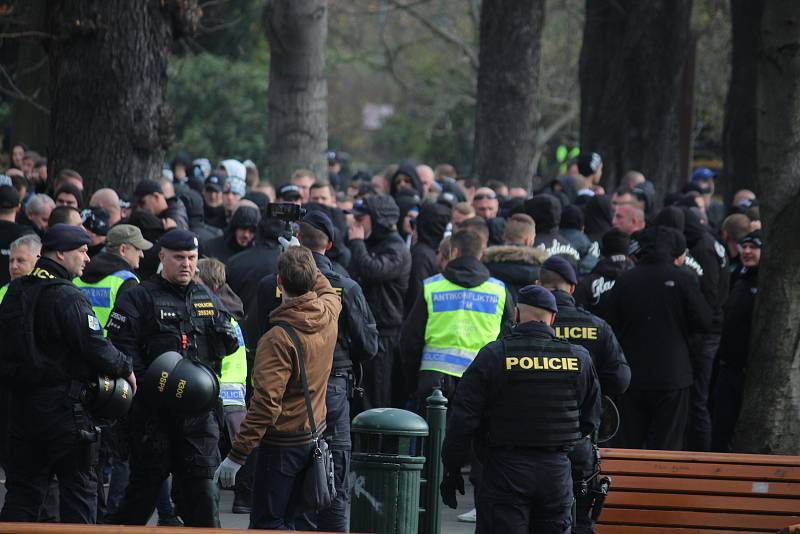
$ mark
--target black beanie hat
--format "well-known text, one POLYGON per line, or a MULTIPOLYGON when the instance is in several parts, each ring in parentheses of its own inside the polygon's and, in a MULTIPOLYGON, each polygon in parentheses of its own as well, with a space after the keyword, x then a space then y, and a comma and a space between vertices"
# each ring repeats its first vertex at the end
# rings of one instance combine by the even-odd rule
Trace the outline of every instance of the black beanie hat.
POLYGON ((568 205, 563 208, 560 221, 560 227, 563 229, 574 229, 581 230, 584 225, 584 215, 582 210, 578 207, 574 205, 568 205))
POLYGON ((613 227, 604 234, 601 239, 600 249, 601 255, 607 258, 620 255, 627 256, 629 249, 630 237, 621 230, 619 228, 613 227))

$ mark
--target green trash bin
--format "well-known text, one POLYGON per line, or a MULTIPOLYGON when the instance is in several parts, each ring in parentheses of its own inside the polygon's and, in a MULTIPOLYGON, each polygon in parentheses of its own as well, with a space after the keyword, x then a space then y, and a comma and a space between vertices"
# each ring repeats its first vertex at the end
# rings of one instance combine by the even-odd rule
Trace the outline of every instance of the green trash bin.
POLYGON ((418 455, 422 449, 422 438, 428 435, 428 425, 423 418, 409 411, 391 408, 379 408, 363 412, 353 419, 351 430, 353 435, 351 512, 350 531, 355 532, 414 534, 418 533, 421 472, 426 458, 418 455))

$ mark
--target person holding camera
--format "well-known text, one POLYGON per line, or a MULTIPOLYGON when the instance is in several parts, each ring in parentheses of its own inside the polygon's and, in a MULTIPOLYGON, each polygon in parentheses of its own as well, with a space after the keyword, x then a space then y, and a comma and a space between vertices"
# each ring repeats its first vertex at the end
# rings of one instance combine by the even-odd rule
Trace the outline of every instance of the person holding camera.
POLYGON ((320 433, 326 432, 326 390, 333 363, 338 330, 338 319, 342 307, 340 297, 317 267, 311 252, 303 247, 291 246, 278 257, 277 284, 283 303, 270 314, 270 322, 275 326, 259 339, 252 376, 253 392, 248 410, 230 451, 213 476, 225 487, 231 487, 239 470, 249 454, 257 448, 257 464, 249 528, 254 529, 294 530, 295 517, 303 511, 303 503, 299 497, 304 473, 310 464, 311 454, 315 447, 313 429, 320 433), (309 420, 308 409, 313 413, 314 425, 309 420))
MULTIPOLYGON (((218 376, 222 359, 239 348, 239 340, 229 313, 207 287, 194 281, 198 258, 198 237, 189 230, 172 229, 159 239, 161 273, 120 295, 106 325, 109 339, 133 359, 134 369, 141 374, 165 353, 173 352, 192 362, 209 368, 218 376)), ((220 459, 219 448, 221 409, 216 389, 195 412, 191 406, 169 408, 157 405, 151 401, 158 393, 155 385, 149 383, 134 400, 128 419, 131 473, 129 486, 117 511, 107 518, 106 523, 145 525, 152 514, 162 482, 172 473, 177 512, 187 527, 219 527, 218 503, 219 493, 212 479, 220 459)), ((159 373, 165 380, 173 370, 165 370, 159 373)), ((180 394, 172 401, 180 403, 180 394)), ((166 389, 166 382, 158 390, 166 389)))
POLYGON ((95 469, 99 447, 99 435, 93 416, 83 404, 88 383, 97 381, 99 375, 128 379, 130 391, 136 392, 136 381, 129 357, 111 344, 103 335, 103 329, 87 297, 70 281, 81 274, 89 261, 87 253, 91 238, 81 227, 56 224, 47 230, 42 241, 42 254, 31 274, 14 280, 10 285, 0 309, 0 381, 10 392, 10 414, 6 471, 6 495, 0 521, 36 522, 52 476, 57 475, 60 498, 60 521, 67 523, 96 523, 98 481, 95 469))
MULTIPOLYGON (((301 246, 309 249, 319 270, 329 281, 341 298, 342 309, 339 318, 337 340, 333 355, 333 364, 327 385, 326 400, 327 409, 325 438, 332 451, 335 467, 336 498, 329 508, 319 513, 316 521, 318 530, 329 532, 347 532, 347 508, 349 501, 349 485, 348 480, 351 450, 349 401, 353 398, 357 385, 353 370, 354 365, 371 359, 378 352, 378 333, 374 317, 359 285, 351 279, 334 271, 331 260, 326 256, 334 241, 335 231, 332 221, 324 211, 314 209, 308 213, 300 224, 297 238, 301 246)), ((274 326, 269 316, 283 301, 277 290, 277 276, 269 275, 259 283, 257 301, 257 315, 259 319, 258 338, 274 326)), ((306 528, 312 525, 301 525, 306 528)))

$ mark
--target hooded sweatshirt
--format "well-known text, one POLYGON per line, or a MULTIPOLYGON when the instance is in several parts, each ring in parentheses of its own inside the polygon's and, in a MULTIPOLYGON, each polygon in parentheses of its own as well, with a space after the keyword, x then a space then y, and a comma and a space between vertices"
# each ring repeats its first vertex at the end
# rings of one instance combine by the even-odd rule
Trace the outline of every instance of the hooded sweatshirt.
POLYGON ((222 235, 223 231, 219 228, 206 224, 204 220, 203 200, 201 195, 184 184, 180 184, 176 188, 176 194, 181 200, 185 206, 188 219, 189 230, 197 234, 202 254, 205 243, 211 239, 222 235))
POLYGON ((605 195, 595 195, 588 200, 584 207, 584 232, 589 239, 594 242, 599 242, 604 234, 612 227, 612 208, 610 199, 605 195))
POLYGON ((397 197, 398 189, 395 182, 397 177, 400 175, 404 175, 410 177, 415 191, 421 199, 424 194, 422 185, 416 170, 415 164, 411 161, 407 161, 400 162, 400 164, 397 170, 392 176, 390 184, 390 193, 392 197, 397 197))
MULTIPOLYGON (((99 253, 92 258, 85 268, 80 278, 85 283, 93 284, 118 271, 131 271, 131 267, 125 259, 118 255, 110 252, 105 251, 99 253)), ((117 294, 137 285, 139 284, 138 280, 134 278, 130 278, 121 285, 117 294)))
POLYGON ((448 205, 436 203, 434 204, 424 204, 416 221, 417 242, 412 246, 411 251, 412 264, 405 304, 405 315, 409 312, 422 285, 422 281, 440 271, 437 262, 437 251, 451 217, 452 210, 448 205))
POLYGON ((252 246, 254 241, 247 246, 243 247, 239 245, 236 239, 236 230, 240 228, 246 228, 257 229, 260 219, 260 214, 258 210, 250 206, 242 206, 234 211, 229 225, 224 232, 223 235, 210 240, 206 244, 204 248, 204 256, 216 258, 224 263, 233 255, 252 246))
MULTIPOLYGON (((253 393, 246 416, 239 429, 229 455, 232 460, 242 464, 262 439, 269 444, 283 446, 297 446, 312 442, 298 363, 299 353, 286 331, 281 326, 275 326, 266 333, 258 343, 252 376, 253 393)), ((313 290, 300 296, 288 299, 270 314, 271 323, 286 323, 294 328, 302 349, 313 413, 318 433, 322 434, 326 427, 326 390, 333 359, 333 353, 337 338, 338 318, 341 308, 341 301, 326 278, 318 270, 313 290)))
POLYGON ((411 267, 411 255, 404 242, 397 232, 396 227, 399 215, 399 209, 393 198, 387 195, 376 195, 365 198, 364 207, 372 220, 372 230, 365 240, 351 240, 349 244, 352 254, 349 270, 352 276, 361 286, 375 317, 381 335, 388 336, 397 334, 403 321, 404 303, 411 267))
POLYGON ((536 226, 536 235, 534 243, 534 247, 544 250, 550 256, 558 255, 568 260, 576 270, 580 259, 580 254, 559 232, 559 227, 562 209, 561 204, 558 199, 548 194, 540 194, 525 201, 525 213, 534 219, 536 226))
POLYGON ((687 208, 684 212, 685 221, 684 233, 691 258, 687 256, 686 264, 694 269, 698 276, 701 290, 713 313, 713 325, 712 332, 717 334, 721 331, 723 315, 722 306, 727 298, 729 290, 729 276, 727 254, 723 245, 715 240, 707 228, 693 211, 687 208))

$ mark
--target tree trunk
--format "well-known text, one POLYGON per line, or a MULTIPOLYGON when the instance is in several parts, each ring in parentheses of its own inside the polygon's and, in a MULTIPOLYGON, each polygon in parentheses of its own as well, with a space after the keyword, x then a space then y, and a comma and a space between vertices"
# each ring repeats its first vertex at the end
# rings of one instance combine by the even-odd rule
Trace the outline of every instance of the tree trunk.
POLYGON ((730 0, 732 27, 732 68, 729 88, 725 106, 725 117, 723 133, 723 153, 724 167, 722 179, 716 181, 728 204, 736 191, 743 188, 752 189, 755 185, 758 167, 757 158, 757 78, 754 74, 758 67, 758 58, 759 40, 764 0, 730 0))
POLYGON ((269 178, 276 184, 288 181, 293 171, 299 168, 311 169, 319 179, 327 179, 327 162, 325 158, 327 147, 327 87, 326 76, 327 0, 267 0, 264 9, 264 23, 270 48, 270 83, 268 93, 268 148, 267 161, 269 178))
POLYGON ((174 38, 193 32, 199 17, 196 0, 88 0, 68 2, 49 0, 48 29, 54 37, 50 51, 51 113, 50 128, 50 177, 62 168, 71 168, 81 173, 88 192, 107 185, 126 193, 141 179, 157 177, 163 163, 165 150, 171 140, 172 126, 171 114, 165 100, 168 61, 174 38))
POLYGON ((795 0, 774 0, 767 3, 763 14, 758 69, 758 176, 760 208, 764 242, 759 270, 759 293, 756 305, 743 408, 737 428, 736 449, 751 453, 800 454, 800 302, 800 245, 795 230, 800 227, 800 131, 800 4, 795 0))
POLYGON ((681 86, 686 58, 689 51, 690 19, 692 0, 653 0, 646 2, 638 0, 586 0, 586 14, 579 70, 581 93, 581 150, 600 152, 604 163, 603 185, 611 192, 618 184, 619 179, 627 170, 639 170, 655 184, 659 204, 665 194, 680 187, 679 119, 681 100, 681 86))
POLYGON ((535 158, 538 141, 539 103, 540 42, 544 19, 544 0, 484 0, 481 7, 479 61, 473 165, 472 175, 483 182, 492 179, 504 180, 511 186, 529 187, 531 179, 535 172, 535 158))
MULTIPOLYGON (((40 38, 23 38, 19 44, 17 67, 15 74, 16 84, 22 94, 32 100, 17 99, 14 103, 14 140, 25 143, 29 148, 45 155, 47 154, 49 131, 49 72, 45 47, 49 44, 40 38)), ((30 0, 24 7, 24 15, 27 22, 25 30, 46 33, 46 0, 30 0)))

